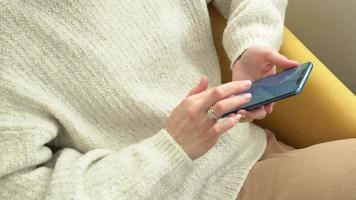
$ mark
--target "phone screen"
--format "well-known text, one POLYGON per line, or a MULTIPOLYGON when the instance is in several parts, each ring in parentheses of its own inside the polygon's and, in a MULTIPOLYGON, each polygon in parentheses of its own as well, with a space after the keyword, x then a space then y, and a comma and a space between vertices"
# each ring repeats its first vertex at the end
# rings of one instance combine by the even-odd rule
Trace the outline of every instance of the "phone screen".
POLYGON ((259 107, 267 103, 270 103, 277 100, 299 93, 307 78, 311 69, 312 65, 311 63, 306 63, 297 67, 291 68, 268 77, 260 80, 254 81, 250 89, 243 93, 251 93, 252 97, 251 101, 243 106, 234 110, 234 111, 224 114, 225 116, 240 109, 244 109, 249 110, 259 107))

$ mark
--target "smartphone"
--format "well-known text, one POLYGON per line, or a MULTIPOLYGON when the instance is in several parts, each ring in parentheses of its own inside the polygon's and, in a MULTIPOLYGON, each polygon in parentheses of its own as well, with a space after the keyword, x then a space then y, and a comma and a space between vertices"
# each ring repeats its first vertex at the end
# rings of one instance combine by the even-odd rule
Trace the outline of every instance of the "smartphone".
POLYGON ((292 68, 291 68, 262 79, 254 81, 250 89, 243 93, 251 93, 252 97, 251 101, 244 105, 226 113, 221 117, 227 117, 230 113, 235 113, 241 109, 247 110, 251 110, 259 107, 263 105, 267 104, 299 94, 304 86, 309 75, 314 65, 310 62, 308 62, 292 68))

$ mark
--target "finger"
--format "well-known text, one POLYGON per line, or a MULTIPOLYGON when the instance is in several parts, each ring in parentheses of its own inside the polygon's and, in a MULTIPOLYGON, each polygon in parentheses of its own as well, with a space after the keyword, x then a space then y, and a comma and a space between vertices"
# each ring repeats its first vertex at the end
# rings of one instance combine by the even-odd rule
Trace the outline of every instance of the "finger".
POLYGON ((229 116, 229 117, 222 121, 212 126, 209 130, 209 134, 215 137, 220 135, 224 133, 228 130, 234 126, 240 121, 241 117, 241 115, 239 114, 233 114, 229 116))
MULTIPOLYGON (((250 118, 248 118, 245 114, 241 114, 241 118, 239 122, 243 123, 246 122, 251 122, 254 120, 250 118)), ((240 114, 239 112, 238 114, 240 114)))
POLYGON ((209 108, 218 101, 226 98, 234 94, 238 94, 244 92, 251 87, 252 82, 250 80, 246 80, 244 81, 235 81, 231 82, 215 87, 208 91, 207 96, 203 96, 202 105, 203 109, 205 109, 209 108))
POLYGON ((240 123, 241 121, 242 123, 245 122, 251 122, 255 119, 253 119, 247 116, 247 113, 248 111, 241 109, 243 110, 240 110, 236 113, 239 114, 241 115, 240 123))
POLYGON ((208 87, 208 78, 207 76, 203 76, 200 81, 198 85, 199 86, 194 87, 188 94, 187 97, 194 95, 206 90, 208 87))
POLYGON ((287 60, 291 62, 294 62, 295 65, 299 65, 300 63, 299 62, 295 60, 291 60, 289 59, 285 56, 281 54, 279 55, 281 55, 287 60))
POLYGON ((212 108, 217 116, 220 118, 223 114, 231 111, 247 103, 251 100, 251 94, 249 93, 245 93, 245 94, 233 96, 219 101, 212 106, 212 108))
POLYGON ((270 50, 269 52, 265 54, 265 59, 271 63, 272 64, 285 69, 294 67, 298 65, 299 63, 296 61, 290 60, 284 56, 279 53, 275 51, 270 50))
POLYGON ((264 70, 260 71, 260 78, 265 78, 272 75, 276 73, 276 66, 272 64, 268 64, 264 70))
POLYGON ((260 120, 265 118, 267 114, 264 108, 264 106, 262 106, 260 107, 249 111, 243 110, 241 110, 237 113, 242 114, 246 116, 246 118, 251 118, 249 119, 256 120, 254 119, 260 120))
POLYGON ((274 102, 266 105, 265 104, 265 108, 264 106, 266 112, 269 114, 272 113, 274 105, 276 104, 274 102))

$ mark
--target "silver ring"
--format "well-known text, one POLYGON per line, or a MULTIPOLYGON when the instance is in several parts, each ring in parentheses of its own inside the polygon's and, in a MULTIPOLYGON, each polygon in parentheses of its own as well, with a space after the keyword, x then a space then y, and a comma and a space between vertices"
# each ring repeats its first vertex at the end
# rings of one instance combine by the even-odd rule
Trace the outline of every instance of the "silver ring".
POLYGON ((210 107, 207 113, 208 113, 209 120, 210 119, 215 121, 219 119, 216 115, 215 111, 211 108, 213 107, 210 107))

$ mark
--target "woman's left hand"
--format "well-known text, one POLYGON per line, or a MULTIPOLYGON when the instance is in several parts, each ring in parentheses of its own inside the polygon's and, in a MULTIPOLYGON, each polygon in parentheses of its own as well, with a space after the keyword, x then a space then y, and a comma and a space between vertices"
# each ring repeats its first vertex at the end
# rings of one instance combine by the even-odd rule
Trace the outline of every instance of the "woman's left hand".
MULTIPOLYGON (((276 73, 276 66, 280 67, 285 69, 297 66, 299 62, 290 60, 278 52, 271 48, 258 46, 254 46, 247 49, 242 55, 234 64, 232 74, 232 81, 245 80, 252 80, 252 81, 266 77, 272 75, 276 73)), ((266 117, 267 113, 271 113, 273 109, 274 103, 272 103, 253 110, 248 111, 244 110, 240 110, 238 113, 244 117, 240 120, 246 122, 251 122, 256 119, 262 119, 266 117)))

